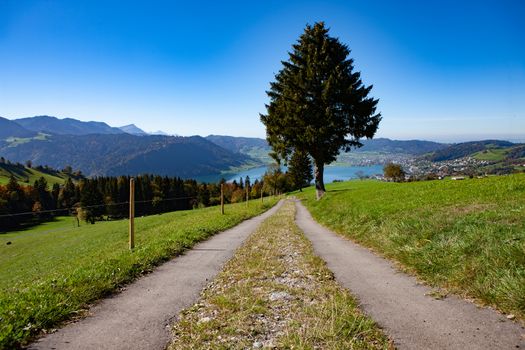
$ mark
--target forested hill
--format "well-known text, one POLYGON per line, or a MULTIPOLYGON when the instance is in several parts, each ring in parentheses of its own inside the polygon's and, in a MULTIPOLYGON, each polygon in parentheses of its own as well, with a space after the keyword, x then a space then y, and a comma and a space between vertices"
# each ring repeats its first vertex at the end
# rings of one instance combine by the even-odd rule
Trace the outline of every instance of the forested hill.
POLYGON ((206 139, 220 146, 233 152, 242 153, 246 153, 253 148, 270 149, 270 148, 266 140, 259 138, 239 137, 219 135, 207 135, 206 139))
POLYGON ((271 149, 266 140, 259 138, 239 137, 219 135, 210 135, 205 137, 207 140, 232 152, 246 155, 254 159, 263 164, 268 164, 274 161, 269 155, 271 149))
POLYGON ((454 144, 442 149, 435 151, 426 158, 432 161, 439 161, 452 160, 468 156, 475 156, 479 152, 485 152, 489 150, 494 150, 498 149, 503 150, 513 148, 520 145, 511 142, 498 140, 485 140, 481 141, 477 141, 454 144))
POLYGON ((62 168, 68 165, 76 169, 81 169, 84 174, 90 176, 113 175, 132 175, 150 173, 161 175, 178 176, 188 178, 222 172, 232 167, 239 167, 255 161, 247 156, 231 152, 208 141, 200 136, 184 137, 156 136, 136 136, 123 133, 121 134, 62 135, 53 135, 41 140, 34 139, 30 141, 13 144, 5 141, 0 144, 0 155, 15 162, 23 163, 30 159, 34 164, 45 164, 53 168, 62 168))
MULTIPOLYGON (((363 147, 351 150, 354 152, 370 152, 391 154, 391 153, 416 155, 420 155, 436 151, 447 147, 449 145, 430 141, 416 140, 393 140, 386 138, 379 138, 375 139, 362 139, 363 147)), ((210 135, 205 138, 218 145, 231 151, 246 154, 253 154, 255 150, 264 150, 269 153, 270 148, 266 140, 259 138, 236 137, 217 135, 210 135)))
POLYGON ((416 140, 393 140, 386 138, 379 138, 375 139, 366 139, 361 141, 364 146, 353 151, 360 152, 369 152, 392 153, 398 153, 415 155, 419 155, 439 150, 447 147, 449 145, 430 141, 416 140))

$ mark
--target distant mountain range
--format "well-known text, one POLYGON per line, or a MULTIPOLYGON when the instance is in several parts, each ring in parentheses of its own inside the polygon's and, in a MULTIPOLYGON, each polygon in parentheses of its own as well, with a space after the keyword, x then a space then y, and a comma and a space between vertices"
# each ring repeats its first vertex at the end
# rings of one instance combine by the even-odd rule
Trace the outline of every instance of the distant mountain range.
POLYGON ((37 133, 29 130, 23 127, 17 123, 11 120, 4 118, 0 117, 0 140, 9 138, 10 137, 18 137, 22 138, 33 137, 37 135, 37 133))
POLYGON ((23 162, 30 160, 35 164, 45 164, 57 169, 69 165, 89 176, 114 175, 133 175, 147 173, 163 175, 178 176, 188 178, 204 175, 219 173, 234 167, 257 163, 247 156, 231 152, 208 141, 200 136, 186 137, 152 136, 137 136, 123 133, 118 134, 58 135, 53 135, 41 140, 33 139, 29 141, 15 144, 4 142, 0 146, 0 155, 12 161, 23 162))
POLYGON ((34 165, 47 165, 54 168, 64 168, 67 164, 89 176, 114 175, 134 175, 144 173, 150 173, 188 178, 219 173, 235 168, 260 164, 249 156, 227 150, 199 136, 183 137, 151 135, 132 124, 117 128, 102 122, 85 122, 70 118, 61 119, 49 116, 36 116, 36 117, 11 120, 0 118, 0 155, 11 161, 23 163, 30 159, 34 165))
MULTIPOLYGON (((152 135, 132 124, 116 128, 102 122, 85 122, 70 118, 61 119, 49 116, 10 120, 0 117, 0 156, 15 162, 23 162, 30 160, 36 165, 47 165, 54 168, 62 168, 69 165, 89 176, 108 175, 133 175, 143 173, 151 173, 189 178, 198 176, 216 174, 236 168, 266 164, 272 161, 268 154, 271 150, 266 140, 258 138, 238 137, 218 135, 184 137, 152 135)), ((373 159, 372 155, 402 154, 411 157, 422 157, 434 161, 454 159, 475 153, 483 153, 477 157, 496 157, 491 153, 487 155, 487 149, 506 149, 498 154, 508 156, 519 155, 525 152, 524 146, 504 141, 488 141, 470 142, 450 145, 427 141, 416 140, 402 141, 380 138, 369 140, 362 140, 363 147, 351 151, 360 157, 373 159)), ((339 161, 345 161, 345 154, 341 154, 339 161)))
POLYGON ((354 152, 369 152, 392 153, 399 153, 413 155, 419 155, 439 150, 447 147, 449 145, 430 141, 414 140, 391 140, 387 138, 378 138, 376 139, 367 139, 360 141, 363 143, 363 147, 351 151, 354 152))
POLYGON ((145 136, 149 134, 139 128, 134 124, 130 124, 128 125, 127 125, 119 127, 119 129, 126 133, 139 136, 145 136))
POLYGON ((118 128, 126 133, 139 136, 155 135, 170 136, 178 136, 176 135, 171 135, 167 133, 160 130, 159 130, 152 132, 146 132, 135 125, 131 124, 120 127, 118 128))
MULTIPOLYGON (((368 139, 362 140, 363 147, 351 150, 354 152, 372 152, 395 153, 399 153, 417 155, 433 152, 440 149, 446 148, 449 145, 430 141, 412 140, 391 140, 387 138, 379 138, 375 139, 368 139)), ((251 149, 256 148, 271 150, 266 140, 258 138, 237 137, 216 135, 210 135, 205 138, 233 152, 248 153, 251 149)))
POLYGON ((70 118, 60 119, 50 116, 35 116, 35 117, 16 119, 14 121, 26 129, 35 132, 40 132, 48 134, 75 135, 98 134, 121 134, 125 133, 121 129, 109 126, 109 125, 103 122, 97 122, 93 121, 85 122, 70 118))

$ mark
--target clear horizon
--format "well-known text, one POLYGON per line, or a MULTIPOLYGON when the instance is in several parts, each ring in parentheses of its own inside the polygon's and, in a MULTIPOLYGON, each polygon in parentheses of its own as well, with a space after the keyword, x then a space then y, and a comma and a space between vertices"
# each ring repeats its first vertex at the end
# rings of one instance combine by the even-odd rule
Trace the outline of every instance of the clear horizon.
MULTIPOLYGON (((493 134, 491 135, 471 135, 471 138, 466 139, 456 135, 450 135, 447 137, 438 139, 419 137, 394 138, 386 136, 377 136, 373 139, 386 138, 393 140, 404 141, 418 140, 427 141, 432 141, 442 143, 457 143, 473 141, 490 140, 497 140, 508 141, 516 143, 525 143, 525 135, 519 134, 509 137, 506 135, 497 135, 493 134)), ((240 135, 222 134, 212 133, 200 135, 201 134, 191 134, 187 135, 173 134, 165 133, 169 136, 200 136, 205 137, 211 135, 242 137, 251 137, 244 135, 240 135)), ((135 124, 132 124, 149 134, 164 133, 164 130, 146 130, 135 124)), ((117 127, 117 128, 130 125, 131 124, 123 125, 111 125, 102 120, 84 120, 84 122, 88 122, 92 121, 105 123, 112 127, 117 127)), ((15 121, 20 118, 6 118, 15 121)), ((260 139, 266 139, 263 135, 260 139)), ((66 118, 58 118, 62 120, 66 118)), ((258 136, 250 136, 254 138, 258 136)))
POLYGON ((455 2, 451 1, 409 2, 404 3, 343 1, 269 2, 248 5, 242 2, 188 4, 176 2, 158 3, 154 7, 131 1, 124 7, 117 2, 72 3, 64 1, 44 2, 40 1, 12 2, 0 3, 0 116, 10 119, 43 115, 105 122, 112 126, 134 124, 146 131, 162 131, 183 136, 216 134, 265 138, 265 130, 258 118, 268 100, 265 93, 291 48, 307 24, 323 20, 331 29, 331 34, 350 47, 356 70, 361 72, 364 84, 373 85, 372 95, 378 98, 383 119, 376 137, 454 142, 491 139, 525 142, 525 23, 525 5, 519 1, 455 2))

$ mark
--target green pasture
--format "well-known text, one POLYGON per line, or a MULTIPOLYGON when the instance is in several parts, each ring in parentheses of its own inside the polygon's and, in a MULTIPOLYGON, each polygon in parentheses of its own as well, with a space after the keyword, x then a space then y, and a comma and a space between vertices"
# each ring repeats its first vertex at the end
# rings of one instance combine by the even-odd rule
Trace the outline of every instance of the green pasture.
POLYGON ((55 327, 61 322, 79 314, 92 302, 110 293, 161 263, 191 247, 197 242, 262 212, 277 202, 276 198, 265 198, 264 204, 259 200, 250 201, 248 207, 245 203, 226 205, 225 215, 221 215, 219 207, 213 207, 155 215, 136 219, 135 251, 130 252, 128 248, 128 220, 101 222, 91 225, 83 223, 77 228, 72 218, 62 217, 53 222, 49 222, 24 231, 13 232, 0 235, 0 349, 9 349, 25 343, 42 330, 55 327))
POLYGON ((317 202, 312 188, 298 194, 316 219, 321 223, 388 258, 399 262, 401 267, 436 287, 494 306, 504 312, 515 314, 518 318, 525 319, 525 174, 518 174, 458 181, 449 180, 403 183, 393 183, 374 181, 353 181, 328 185, 326 195, 317 202))

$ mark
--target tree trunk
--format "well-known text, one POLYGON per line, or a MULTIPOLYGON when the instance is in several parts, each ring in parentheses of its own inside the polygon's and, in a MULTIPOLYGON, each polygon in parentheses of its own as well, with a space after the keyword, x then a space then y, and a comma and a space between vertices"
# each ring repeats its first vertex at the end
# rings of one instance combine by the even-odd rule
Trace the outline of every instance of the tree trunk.
POLYGON ((326 190, 325 189, 323 176, 324 174, 324 162, 319 162, 315 161, 314 174, 315 179, 316 197, 318 201, 324 194, 326 190))

